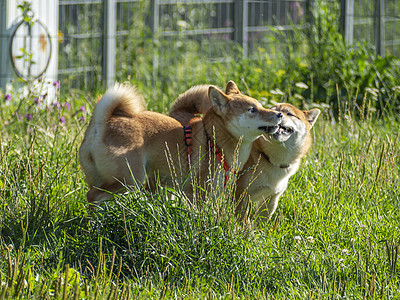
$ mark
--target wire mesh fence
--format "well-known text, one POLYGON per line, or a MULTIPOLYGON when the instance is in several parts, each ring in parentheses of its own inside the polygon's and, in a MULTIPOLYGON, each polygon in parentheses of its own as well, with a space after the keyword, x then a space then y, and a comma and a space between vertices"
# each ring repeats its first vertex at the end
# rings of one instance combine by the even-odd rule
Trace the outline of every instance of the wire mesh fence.
POLYGON ((103 13, 103 0, 77 1, 70 1, 59 1, 58 60, 58 79, 68 86, 76 86, 80 88, 88 87, 92 87, 101 80, 103 53, 103 21, 102 17, 103 13))
MULTIPOLYGON (((304 30, 308 19, 310 0, 292 1, 281 1, 277 0, 259 1, 209 0, 205 1, 187 0, 119 0, 115 1, 116 9, 115 29, 111 34, 105 35, 104 0, 88 0, 84 1, 66 0, 60 2, 60 35, 63 41, 59 46, 59 77, 64 87, 69 85, 82 88, 104 81, 109 77, 121 80, 134 77, 136 81, 153 79, 162 76, 162 72, 169 72, 170 66, 189 66, 194 56, 211 61, 221 61, 231 59, 239 55, 250 56, 261 47, 270 53, 286 51, 286 37, 296 30, 304 30), (104 49, 106 39, 115 44, 115 72, 104 72, 105 58, 104 49), (141 72, 145 67, 148 71, 150 65, 151 72, 141 72)), ((336 0, 326 1, 338 4, 336 0)), ((175 72, 181 72, 176 67, 175 72)))
POLYGON ((166 73, 176 72, 185 73, 194 58, 210 61, 224 61, 242 57, 250 57, 261 50, 272 57, 277 53, 284 53, 290 51, 306 51, 304 44, 295 34, 305 32, 313 22, 313 8, 317 5, 325 5, 331 13, 337 14, 337 26, 341 28, 348 43, 363 41, 381 55, 392 55, 400 57, 400 0, 248 0, 58 0, 58 11, 59 18, 58 31, 58 78, 62 83, 63 88, 75 87, 80 89, 101 87, 106 82, 131 78, 138 82, 160 78, 166 73))
POLYGON ((400 1, 386 0, 367 1, 359 0, 354 0, 354 10, 353 14, 354 22, 354 28, 353 37, 354 41, 365 41, 367 45, 375 47, 380 54, 392 55, 395 56, 400 57, 400 1))

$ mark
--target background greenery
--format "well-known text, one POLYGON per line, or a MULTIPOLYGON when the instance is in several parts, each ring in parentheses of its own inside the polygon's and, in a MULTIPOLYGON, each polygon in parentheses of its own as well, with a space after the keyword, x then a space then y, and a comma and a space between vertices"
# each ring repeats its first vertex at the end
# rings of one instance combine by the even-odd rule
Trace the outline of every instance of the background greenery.
MULTIPOLYGON (((97 212, 89 212, 85 197, 87 186, 79 166, 77 152, 95 102, 102 90, 59 89, 56 82, 57 96, 48 103, 43 81, 0 93, 0 299, 24 298, 91 298, 236 298, 365 298, 391 299, 399 296, 400 268, 398 256, 400 249, 400 216, 399 95, 400 91, 399 60, 393 57, 377 58, 365 44, 347 48, 334 23, 335 18, 323 4, 314 15, 314 25, 306 33, 294 31, 286 52, 271 54, 260 46, 253 58, 210 63, 176 43, 176 56, 171 58, 173 68, 166 69, 161 66, 155 70, 164 80, 152 80, 154 55, 162 55, 163 44, 153 45, 155 52, 143 52, 135 68, 139 77, 130 76, 147 100, 149 109, 166 112, 178 94, 197 83, 210 83, 222 86, 230 79, 235 80, 243 92, 259 99, 266 107, 277 101, 288 101, 302 108, 320 107, 323 112, 313 129, 314 145, 296 175, 292 178, 272 220, 266 224, 239 224, 232 218, 232 184, 226 189, 211 192, 202 204, 194 207, 185 201, 179 186, 167 188, 160 186, 157 193, 151 195, 139 187, 132 187, 130 193, 116 197, 97 212)), ((279 39, 282 33, 277 32, 274 38, 279 39)), ((240 54, 240 47, 231 50, 240 54)))
MULTIPOLYGON (((263 91, 266 97, 280 101, 284 99, 297 103, 307 102, 333 104, 338 111, 338 99, 361 106, 366 92, 375 97, 374 108, 380 111, 399 108, 399 94, 396 87, 399 76, 399 61, 393 57, 400 55, 397 44, 389 44, 398 40, 397 0, 387 0, 384 13, 385 19, 386 58, 378 58, 375 53, 375 2, 360 0, 354 1, 354 45, 346 46, 343 39, 341 25, 343 15, 339 0, 319 0, 308 6, 308 1, 288 2, 249 2, 249 25, 264 29, 259 32, 249 32, 248 56, 243 56, 242 51, 233 40, 233 33, 219 30, 233 29, 233 4, 199 3, 189 3, 159 4, 159 31, 153 32, 147 27, 152 17, 150 1, 122 2, 117 4, 116 75, 118 81, 130 80, 144 89, 157 89, 168 90, 174 95, 193 85, 208 82, 225 82, 229 78, 246 81, 249 88, 255 91, 263 91), (295 86, 299 82, 305 83, 306 88, 295 86), (269 16, 270 9, 275 16, 269 16)), ((102 36, 102 6, 98 4, 81 4, 77 5, 61 5, 60 10, 60 31, 63 37, 59 45, 59 69, 71 70, 60 77, 61 89, 66 92, 75 88, 102 90, 103 86, 101 70, 102 36), (80 67, 89 68, 87 72, 78 71, 80 67)), ((169 106, 170 98, 154 104, 154 109, 166 111, 169 106)))

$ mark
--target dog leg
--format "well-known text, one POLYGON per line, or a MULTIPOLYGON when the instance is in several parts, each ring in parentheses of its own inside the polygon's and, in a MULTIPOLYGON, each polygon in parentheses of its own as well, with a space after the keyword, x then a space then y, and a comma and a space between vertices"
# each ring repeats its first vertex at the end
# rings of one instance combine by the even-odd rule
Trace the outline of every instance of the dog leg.
POLYGON ((278 205, 278 201, 282 193, 279 193, 272 196, 269 201, 264 201, 257 210, 257 216, 256 216, 259 221, 265 221, 263 222, 269 221, 271 217, 275 211, 278 205))

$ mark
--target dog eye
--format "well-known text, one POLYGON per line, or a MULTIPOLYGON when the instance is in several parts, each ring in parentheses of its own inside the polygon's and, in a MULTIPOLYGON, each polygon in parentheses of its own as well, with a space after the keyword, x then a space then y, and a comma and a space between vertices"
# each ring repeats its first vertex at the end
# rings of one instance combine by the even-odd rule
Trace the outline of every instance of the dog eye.
POLYGON ((253 107, 248 110, 250 113, 254 113, 258 112, 257 108, 253 107))
POLYGON ((286 115, 291 117, 295 115, 290 112, 287 112, 286 115))

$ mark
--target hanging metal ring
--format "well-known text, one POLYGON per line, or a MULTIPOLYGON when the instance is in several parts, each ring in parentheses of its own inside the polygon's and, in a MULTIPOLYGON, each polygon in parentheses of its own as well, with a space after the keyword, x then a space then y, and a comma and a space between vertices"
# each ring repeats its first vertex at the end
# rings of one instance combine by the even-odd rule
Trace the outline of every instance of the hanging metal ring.
POLYGON ((11 62, 13 69, 17 75, 19 77, 26 81, 30 81, 36 79, 40 77, 44 74, 48 67, 51 59, 52 52, 52 48, 51 37, 47 28, 40 20, 36 19, 32 21, 26 21, 22 18, 21 20, 17 22, 12 31, 9 42, 9 53, 11 62), (36 25, 40 26, 38 30, 43 32, 40 37, 45 45, 44 47, 47 47, 46 37, 49 44, 49 48, 48 49, 49 53, 47 59, 46 59, 42 69, 41 69, 35 74, 31 74, 32 67, 35 63, 32 59, 34 52, 32 48, 32 42, 34 37, 32 37, 32 27, 36 25), (25 49, 21 48, 17 49, 23 51, 21 57, 13 53, 14 49, 14 44, 16 40, 18 30, 22 28, 24 32, 24 28, 20 26, 27 26, 28 35, 23 37, 24 41, 24 47, 30 47, 29 52, 25 49), (31 56, 26 59, 27 64, 27 74, 24 74, 22 68, 19 68, 18 63, 18 59, 25 59, 22 57, 27 56, 31 56), (29 45, 26 45, 27 40, 25 39, 29 39, 28 41, 29 45))

